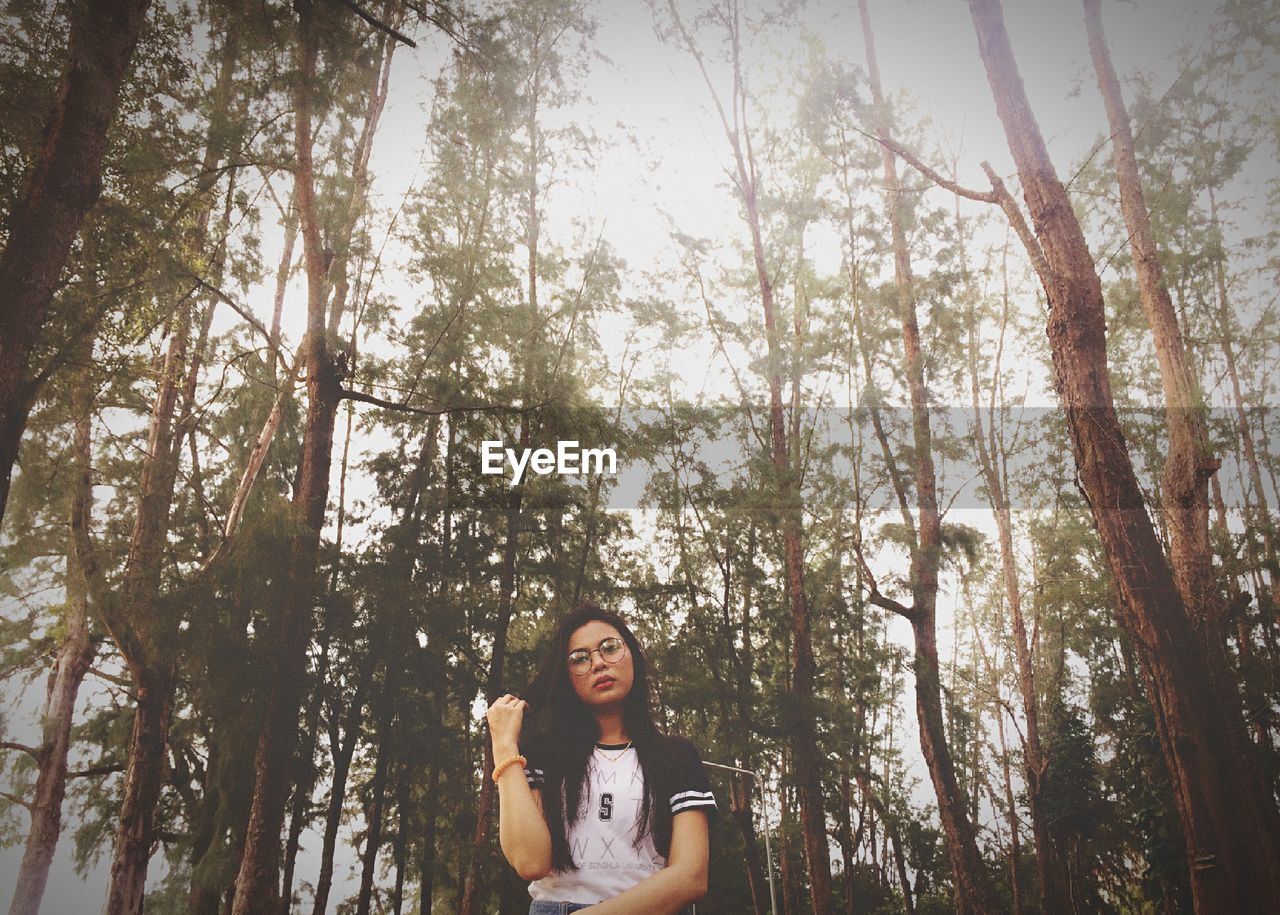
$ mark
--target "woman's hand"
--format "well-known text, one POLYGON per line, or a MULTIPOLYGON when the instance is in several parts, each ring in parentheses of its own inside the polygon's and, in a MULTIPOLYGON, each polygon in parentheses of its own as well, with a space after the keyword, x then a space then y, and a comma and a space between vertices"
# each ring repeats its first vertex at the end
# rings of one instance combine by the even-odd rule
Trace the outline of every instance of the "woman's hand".
POLYGON ((499 756, 502 751, 509 751, 512 756, 517 752, 523 723, 523 716, 528 707, 528 703, 511 694, 506 694, 490 705, 486 715, 495 757, 499 756))

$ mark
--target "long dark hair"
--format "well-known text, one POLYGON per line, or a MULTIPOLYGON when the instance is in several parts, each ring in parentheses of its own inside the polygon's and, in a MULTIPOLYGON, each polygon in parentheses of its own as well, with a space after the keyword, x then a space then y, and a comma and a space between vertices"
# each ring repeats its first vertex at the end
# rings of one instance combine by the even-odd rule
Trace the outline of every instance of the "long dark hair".
POLYGON ((650 702, 649 663, 636 637, 622 617, 585 600, 560 622, 552 635, 544 661, 526 695, 530 708, 527 735, 529 753, 543 766, 542 808, 552 839, 552 866, 556 872, 575 869, 567 837, 570 827, 580 819, 588 765, 599 735, 596 720, 574 692, 567 666, 570 638, 577 629, 595 620, 614 626, 625 642, 635 667, 633 685, 623 704, 624 726, 636 751, 643 776, 643 793, 635 841, 636 847, 651 831, 657 851, 665 857, 669 851, 672 815, 662 790, 670 778, 666 737, 659 732, 653 720, 650 702))

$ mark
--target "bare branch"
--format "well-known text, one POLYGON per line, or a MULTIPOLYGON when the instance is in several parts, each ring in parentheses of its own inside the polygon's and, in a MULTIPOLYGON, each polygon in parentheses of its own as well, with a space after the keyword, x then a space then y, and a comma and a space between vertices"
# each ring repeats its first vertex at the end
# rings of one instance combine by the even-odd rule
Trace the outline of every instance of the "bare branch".
POLYGON ((904 160, 920 173, 940 187, 962 197, 980 202, 999 203, 995 191, 979 191, 966 188, 946 178, 925 163, 908 149, 892 139, 875 136, 853 125, 854 130, 882 145, 895 155, 904 160))
POLYGON ((998 204, 1005 213, 1010 224, 1018 235, 1042 284, 1047 289, 1050 284, 1051 272, 1038 240, 1027 223, 1021 210, 1002 180, 987 161, 980 163, 991 184, 991 191, 978 191, 964 187, 946 178, 906 148, 892 139, 875 136, 854 126, 854 130, 884 146, 938 186, 959 196, 976 201, 998 204))
POLYGON ((856 535, 853 540, 854 552, 865 577, 868 590, 868 598, 872 604, 895 613, 901 616, 914 624, 920 616, 914 607, 909 607, 897 601, 882 594, 879 590, 876 579, 865 559, 862 549, 861 535, 856 535))
POLYGON ((428 11, 422 4, 405 0, 405 5, 422 19, 433 25, 458 45, 466 50, 475 51, 474 46, 454 27, 453 23, 446 21, 444 17, 456 18, 447 7, 439 3, 432 4, 439 12, 433 13, 428 11))
POLYGON ((8 792, 0 791, 0 798, 22 807, 29 811, 33 810, 33 804, 22 798, 8 792))
POLYGON ((376 29, 409 46, 416 49, 417 45, 413 40, 391 26, 375 17, 352 0, 342 0, 343 4, 376 29))
POLYGON ((10 741, 0 741, 0 749, 20 751, 26 753, 35 759, 39 760, 39 753, 38 749, 24 744, 10 741))
POLYGON ((127 690, 131 690, 135 687, 132 679, 123 678, 106 672, 96 667, 90 667, 88 672, 92 673, 106 681, 127 690))
POLYGON ((550 405, 551 401, 544 401, 523 407, 519 407, 491 404, 481 404, 434 408, 416 407, 383 399, 367 393, 343 387, 340 393, 342 399, 366 403, 389 410, 417 415, 432 416, 466 412, 494 412, 515 415, 531 412, 550 405))
POLYGON ((271 332, 255 317, 221 289, 198 276, 191 275, 192 279, 202 288, 227 305, 241 317, 271 345, 275 356, 282 369, 287 372, 291 371, 290 367, 285 363, 283 355, 275 345, 271 332))
POLYGON ((1020 209, 1001 179, 987 161, 982 161, 981 166, 991 182, 996 201, 1004 211, 1010 223, 1022 242, 1047 294, 1051 284, 1052 272, 1038 240, 1028 225, 1020 209))
POLYGON ((106 764, 82 770, 67 772, 67 779, 78 778, 94 777, 117 773, 125 771, 124 765, 117 763, 106 764))

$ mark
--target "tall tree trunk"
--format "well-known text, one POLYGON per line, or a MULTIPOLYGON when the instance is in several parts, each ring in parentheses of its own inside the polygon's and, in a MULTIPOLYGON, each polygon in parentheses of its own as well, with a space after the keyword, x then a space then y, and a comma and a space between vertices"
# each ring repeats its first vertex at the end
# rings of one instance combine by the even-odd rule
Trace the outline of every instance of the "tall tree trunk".
MULTIPOLYGON (((814 694, 815 668, 809 606, 805 584, 802 506, 799 482, 791 461, 792 443, 789 439, 782 398, 781 347, 777 325, 773 282, 767 263, 757 199, 757 174, 750 136, 729 125, 721 110, 722 123, 734 154, 738 185, 748 225, 765 332, 768 364, 770 449, 778 495, 782 504, 784 560, 787 605, 790 611, 793 645, 789 687, 798 707, 806 709, 814 694)), ((834 914, 830 857, 821 787, 822 758, 817 745, 816 724, 807 710, 796 715, 792 725, 793 768, 799 798, 801 823, 813 910, 818 915, 834 914)), ((730 27, 733 56, 735 104, 744 104, 736 10, 730 27)))
MULTIPOLYGON (((1209 530, 1208 481, 1221 464, 1214 456, 1209 441, 1204 402, 1190 369, 1177 317, 1158 256, 1153 229, 1142 189, 1130 121, 1103 31, 1100 0, 1083 0, 1090 52, 1108 118, 1122 210, 1138 282, 1139 299, 1152 331, 1166 405, 1168 449, 1162 474, 1162 509, 1168 525, 1173 576, 1194 622, 1200 625, 1221 615, 1221 599, 1214 572, 1209 530)), ((1207 639, 1221 638, 1221 633, 1206 634, 1207 639)))
MULTIPOLYGON (((90 640, 86 607, 88 599, 83 573, 71 570, 66 576, 65 633, 48 681, 45 707, 42 716, 42 741, 37 750, 38 774, 30 812, 31 822, 9 909, 10 915, 36 915, 39 910, 62 826, 62 804, 65 792, 72 720, 79 688, 96 652, 90 640)), ((85 366, 75 392, 76 416, 72 455, 75 477, 70 504, 71 523, 87 527, 92 504, 91 437, 93 389, 87 368, 90 358, 85 353, 85 366)), ((73 541, 68 544, 67 563, 74 566, 78 560, 73 541)))
POLYGON ((439 782, 440 769, 438 761, 433 759, 430 764, 424 794, 423 815, 425 819, 421 843, 421 856, 419 862, 419 874, 420 878, 418 915, 431 915, 433 907, 434 881, 436 846, 436 826, 437 806, 436 801, 439 782))
MULTIPOLYGON (((1012 630, 1017 679, 1026 725, 1023 753, 1025 788, 1030 813, 1042 910, 1049 915, 1066 911, 1065 876, 1059 866, 1062 859, 1055 852, 1041 801, 1050 763, 1041 743, 1039 729, 1039 699, 1035 682, 1035 665, 1022 608, 1016 556, 1013 545, 1012 518, 1003 478, 995 460, 999 452, 995 424, 995 410, 990 412, 992 426, 988 430, 982 423, 978 366, 980 348, 976 310, 972 298, 976 291, 970 290, 971 299, 968 317, 970 392, 975 425, 974 438, 984 483, 997 525, 1002 582, 1012 630)), ((1004 286, 1002 291, 1001 346, 1008 319, 1008 295, 1007 272, 1003 270, 1004 286)), ((963 233, 957 209, 957 221, 963 257, 963 233)), ((998 364, 991 384, 999 387, 998 364)), ((1016 832, 1015 811, 1011 810, 1011 826, 1016 832)), ((967 265, 961 266, 967 277, 967 265)))
POLYGON ((295 192, 302 231, 308 295, 307 326, 302 354, 307 370, 308 408, 302 446, 301 468, 292 506, 299 527, 289 550, 286 601, 268 624, 266 637, 278 664, 266 698, 255 757, 255 782, 245 843, 235 889, 233 915, 273 913, 278 906, 280 840, 296 741, 306 649, 311 630, 311 611, 320 539, 328 493, 335 419, 341 393, 341 382, 325 332, 326 262, 314 189, 312 105, 319 39, 311 0, 300 0, 296 56, 299 73, 294 92, 296 153, 295 192))
MULTIPOLYGON (((111 867, 111 881, 105 911, 110 915, 140 913, 148 863, 154 842, 154 812, 165 777, 167 738, 177 682, 176 625, 166 618, 160 600, 162 562, 177 469, 176 437, 173 427, 180 380, 191 329, 191 307, 185 305, 175 317, 149 429, 148 443, 140 478, 140 498, 119 595, 104 593, 90 585, 105 625, 124 656, 135 686, 136 708, 130 740, 124 792, 111 867)), ((82 565, 92 569, 92 561, 82 557, 82 565)), ((87 544, 87 526, 82 535, 87 544)))
MULTIPOLYGON (((167 328, 169 340, 151 416, 139 480, 139 501, 118 591, 109 587, 90 535, 86 518, 72 521, 79 571, 104 625, 125 660, 136 690, 136 706, 105 911, 111 915, 140 912, 149 858, 153 850, 155 809, 165 778, 168 733, 177 680, 180 613, 162 595, 162 569, 183 436, 188 431, 200 360, 198 351, 189 357, 194 305, 185 301, 171 318, 167 328), (184 383, 184 368, 192 374, 184 383)), ((204 245, 212 208, 215 166, 222 156, 223 126, 234 54, 224 49, 197 196, 201 198, 194 229, 195 244, 204 245)))
POLYGON ((408 841, 407 814, 409 803, 409 789, 407 772, 401 771, 397 780, 396 792, 397 830, 393 845, 393 860, 395 871, 395 879, 392 898, 392 915, 402 915, 405 882, 407 869, 407 845, 408 841))
POLYGON ((1246 501, 1245 517, 1250 518, 1249 506, 1253 508, 1252 519, 1261 537, 1268 565, 1272 607, 1280 609, 1280 566, 1274 534, 1275 519, 1269 507, 1261 473, 1257 447, 1249 421, 1243 395, 1235 349, 1232 344, 1231 305, 1228 296, 1225 261, 1226 251, 1218 215, 1216 192, 1211 186, 1208 193, 1210 208, 1210 222, 1219 251, 1214 263, 1215 311, 1214 316, 1231 391, 1237 431, 1247 472, 1248 486, 1242 488, 1246 501))
POLYGON ((395 695, 383 696, 385 709, 377 730, 378 742, 373 776, 370 786, 371 798, 367 818, 367 837, 362 859, 361 878, 357 898, 356 915, 369 915, 378 853, 382 840, 387 774, 390 763, 392 738, 391 727, 394 715, 395 695))
POLYGON ((796 707, 804 709, 790 723, 794 773, 799 796, 804 847, 814 915, 834 915, 830 854, 821 786, 822 755, 818 747, 816 725, 808 709, 814 693, 815 671, 809 604, 806 591, 803 537, 803 505, 797 468, 792 465, 791 451, 800 444, 789 440, 782 396, 781 344, 777 327, 774 288, 764 248, 762 224, 758 207, 758 174, 749 130, 744 127, 747 99, 741 66, 740 18, 736 4, 719 17, 726 27, 732 71, 732 114, 727 113, 700 51, 686 27, 674 0, 668 0, 667 8, 681 40, 696 61, 714 103, 725 137, 734 156, 737 189, 750 235, 767 348, 766 371, 770 394, 770 455, 776 477, 775 486, 781 508, 787 607, 790 611, 794 653, 791 659, 789 685, 796 707))
MULTIPOLYGON (((780 790, 779 857, 779 865, 782 888, 784 915, 799 915, 800 910, 799 896, 800 892, 797 882, 797 877, 791 864, 791 858, 788 838, 794 818, 793 806, 789 801, 789 793, 785 787, 780 790)), ((787 768, 784 761, 781 776, 785 776, 787 768)))
MULTIPOLYGON (((525 166, 526 274, 529 329, 534 336, 533 354, 540 353, 539 277, 540 213, 538 118, 541 84, 541 63, 536 61, 530 79, 528 108, 525 114, 525 126, 529 141, 525 166)), ((484 689, 487 704, 496 701, 504 692, 507 641, 513 604, 522 501, 525 486, 524 482, 508 491, 505 537, 499 583, 498 608, 494 626, 494 643, 484 689)), ((477 905, 477 894, 491 857, 489 838, 492 826, 495 786, 488 776, 495 763, 485 724, 483 738, 483 758, 477 819, 466 868, 460 915, 472 915, 477 905)), ((532 379, 542 372, 530 362, 541 356, 527 357, 522 369, 522 398, 526 407, 534 398, 532 379)), ((518 448, 528 449, 531 438, 529 413, 521 413, 518 448)))
POLYGON ((100 196, 102 164, 109 130, 118 109, 118 97, 144 23, 148 0, 90 0, 71 5, 67 64, 46 122, 41 146, 21 194, 8 217, 8 240, 0 259, 0 519, 2 523, 13 468, 29 412, 45 379, 44 372, 33 373, 29 360, 41 336, 53 296, 81 222, 100 196))
MULTIPOLYGON (((1054 169, 1021 82, 998 0, 970 0, 970 9, 987 73, 1047 267, 1044 276, 1050 311, 1047 333, 1080 481, 1120 594, 1120 624, 1131 634, 1143 670, 1184 831, 1197 912, 1248 912, 1280 910, 1280 824, 1275 805, 1249 752, 1239 701, 1229 702, 1196 625, 1166 563, 1148 516, 1115 410, 1107 370, 1105 319, 1100 281, 1082 231, 1054 169)), ((1221 625, 1221 619, 1207 621, 1199 630, 1214 633, 1221 625)))
POLYGON ((319 684, 324 682, 328 672, 329 630, 327 627, 319 643, 317 685, 308 706, 303 738, 297 754, 292 807, 290 812, 288 836, 285 846, 285 862, 281 886, 279 915, 289 915, 293 906, 293 887, 297 854, 301 849, 300 842, 301 834, 311 816, 311 795, 317 776, 314 758, 319 733, 321 708, 323 704, 323 692, 319 684))
MULTIPOLYGON (((915 653, 915 695, 921 747, 937 797, 939 811, 953 872, 957 911, 976 915, 1000 911, 998 897, 977 845, 976 832, 969 818, 946 739, 936 638, 936 608, 941 547, 941 523, 937 500, 929 415, 910 255, 906 234, 903 196, 892 151, 882 144, 881 150, 894 255, 896 291, 912 417, 916 493, 917 531, 910 558, 912 606, 908 609, 873 592, 873 601, 905 616, 912 624, 915 653)), ((859 0, 872 94, 877 113, 877 131, 883 141, 889 138, 888 112, 883 94, 866 0, 859 0)))
MULTIPOLYGON (((345 719, 345 726, 340 739, 336 720, 331 723, 329 731, 329 742, 333 758, 333 763, 330 792, 325 822, 319 875, 316 882, 313 905, 313 915, 324 915, 332 883, 336 845, 351 763, 359 736, 364 713, 364 694, 366 681, 363 677, 356 690, 345 719)), ((330 714, 336 717, 336 709, 330 714)))
POLYGON ((141 912, 148 865, 155 840, 154 815, 166 774, 167 735, 172 716, 174 684, 170 670, 146 670, 135 676, 136 708, 130 740, 129 761, 111 869, 111 884, 104 912, 108 915, 136 915, 141 912))

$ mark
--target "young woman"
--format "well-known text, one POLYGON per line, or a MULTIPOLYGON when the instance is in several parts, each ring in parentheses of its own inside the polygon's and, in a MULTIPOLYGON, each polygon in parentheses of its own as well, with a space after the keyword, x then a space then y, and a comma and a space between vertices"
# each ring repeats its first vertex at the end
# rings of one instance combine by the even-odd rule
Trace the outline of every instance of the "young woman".
POLYGON ((529 703, 509 693, 491 705, 487 714, 495 762, 494 779, 499 791, 499 839, 504 855, 522 878, 530 880, 531 915, 560 915, 589 907, 592 915, 675 915, 706 893, 708 864, 708 819, 716 807, 699 754, 691 742, 659 733, 651 717, 647 661, 634 635, 621 617, 585 603, 557 627, 546 659, 529 692, 529 703))

